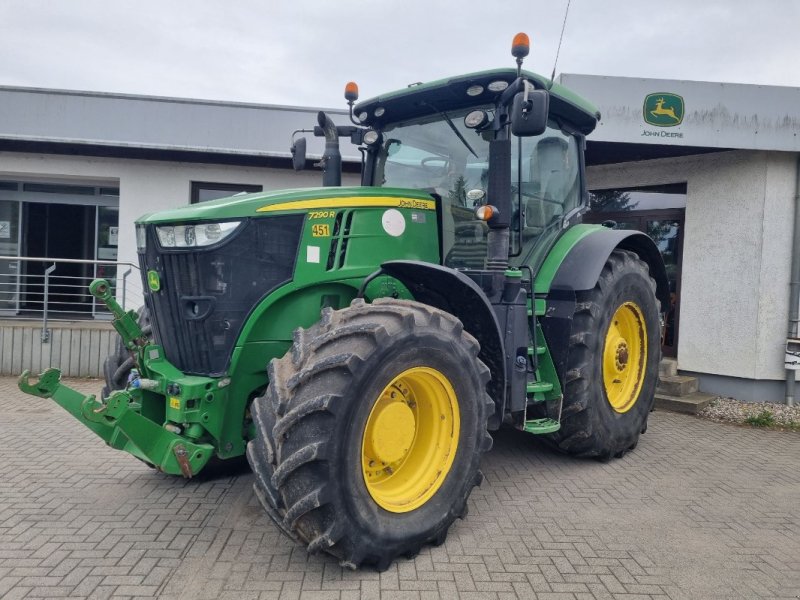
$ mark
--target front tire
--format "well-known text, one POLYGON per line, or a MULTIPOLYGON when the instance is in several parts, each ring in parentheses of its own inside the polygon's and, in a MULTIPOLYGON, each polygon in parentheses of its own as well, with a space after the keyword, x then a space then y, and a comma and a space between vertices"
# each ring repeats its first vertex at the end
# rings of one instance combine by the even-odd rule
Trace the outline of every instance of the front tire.
POLYGON ((486 425, 494 404, 485 392, 490 370, 477 358, 479 344, 452 315, 416 302, 380 298, 370 305, 359 299, 341 311, 324 310, 321 322, 306 330, 297 329, 291 351, 270 363, 268 391, 254 401, 252 410, 257 427, 257 438, 249 443, 247 455, 255 475, 255 491, 270 516, 290 536, 306 545, 310 552, 325 551, 337 557, 342 565, 355 568, 368 563, 383 571, 396 557, 416 554, 423 545, 442 543, 453 520, 466 514, 468 493, 483 479, 479 470, 480 456, 492 446, 486 425))
POLYGON ((606 263, 595 287, 578 295, 572 330, 566 375, 561 429, 549 438, 561 451, 578 456, 596 457, 603 460, 622 456, 637 445, 640 434, 646 430, 648 416, 653 406, 661 352, 658 302, 655 294, 656 284, 650 276, 648 267, 635 253, 624 250, 614 250, 606 263))

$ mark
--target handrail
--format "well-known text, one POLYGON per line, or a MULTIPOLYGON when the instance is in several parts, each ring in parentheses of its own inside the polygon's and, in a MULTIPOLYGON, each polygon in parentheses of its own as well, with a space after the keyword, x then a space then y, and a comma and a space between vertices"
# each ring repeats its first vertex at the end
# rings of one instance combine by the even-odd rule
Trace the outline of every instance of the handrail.
POLYGON ((18 261, 60 262, 70 264, 90 264, 114 266, 125 265, 139 270, 140 268, 137 264, 129 262, 123 261, 93 260, 94 259, 73 259, 46 257, 34 257, 12 256, 0 256, 0 260, 18 261))
POLYGON ((126 308, 128 304, 139 306, 143 303, 142 289, 131 275, 142 271, 138 265, 127 261, 21 256, 0 256, 0 315, 40 318, 42 323, 41 336, 42 343, 48 343, 50 338, 49 321, 66 320, 72 321, 87 318, 111 318, 110 314, 104 305, 88 292, 90 282, 98 277, 105 277, 109 280, 122 307, 126 308), (22 263, 45 263, 41 266, 23 268, 22 263), (69 265, 84 265, 80 267, 67 268, 69 265))
POLYGON ((48 310, 49 290, 49 277, 56 269, 56 264, 54 263, 44 271, 44 275, 45 279, 44 284, 43 311, 43 322, 41 336, 41 340, 44 344, 49 341, 49 330, 47 327, 48 310))

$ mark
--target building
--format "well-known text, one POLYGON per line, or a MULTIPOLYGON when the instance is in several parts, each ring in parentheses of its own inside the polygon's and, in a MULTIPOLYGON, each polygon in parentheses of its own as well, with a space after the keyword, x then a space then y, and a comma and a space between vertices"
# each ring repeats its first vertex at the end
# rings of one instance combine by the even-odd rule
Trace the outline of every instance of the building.
MULTIPOLYGON (((702 390, 746 400, 782 400, 784 394, 786 333, 789 314, 789 276, 800 150, 800 89, 701 82, 672 81, 563 74, 559 81, 595 102, 603 117, 587 144, 587 182, 594 207, 585 220, 644 230, 657 240, 668 266, 673 302, 665 327, 664 354, 677 358, 681 371, 699 376, 702 390)), ((7 373, 68 361, 72 374, 97 374, 114 333, 101 321, 98 346, 85 362, 72 356, 82 341, 65 343, 70 324, 53 324, 52 339, 37 345, 34 321, 29 334, 20 333, 20 317, 35 314, 41 305, 40 283, 48 263, 12 260, 7 257, 53 257, 120 264, 59 263, 56 272, 82 282, 98 274, 115 277, 133 306, 139 293, 133 221, 143 213, 238 192, 320 185, 319 172, 293 173, 288 149, 292 132, 315 124, 317 109, 7 87, 0 89, 0 279, 0 316, 15 317, 0 325, 0 371, 7 373), (18 360, 7 356, 15 338, 28 345, 18 360)), ((50 302, 66 318, 100 314, 88 296, 77 306, 51 289, 50 302)), ((346 182, 357 183, 358 155, 345 143, 346 182)), ((338 122, 347 123, 345 111, 328 111, 338 122)), ((310 154, 321 153, 321 144, 310 145, 310 154)))
POLYGON ((793 88, 701 82, 605 77, 564 74, 560 82, 594 101, 603 117, 587 143, 587 183, 597 202, 590 220, 615 219, 620 226, 641 229, 655 238, 667 263, 675 307, 668 317, 664 354, 677 357, 680 370, 700 377, 701 390, 745 400, 784 400, 786 334, 788 329, 790 264, 800 175, 800 89, 793 88))

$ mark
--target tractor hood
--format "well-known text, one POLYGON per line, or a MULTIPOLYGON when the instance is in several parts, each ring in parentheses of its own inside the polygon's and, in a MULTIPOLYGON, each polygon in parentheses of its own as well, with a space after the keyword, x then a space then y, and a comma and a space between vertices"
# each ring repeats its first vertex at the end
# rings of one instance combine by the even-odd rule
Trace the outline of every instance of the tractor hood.
POLYGON ((359 206, 393 206, 426 209, 435 209, 434 201, 430 195, 418 190, 399 188, 361 187, 321 187, 289 190, 282 190, 239 195, 144 215, 137 220, 137 224, 174 223, 193 221, 211 221, 263 216, 267 213, 275 213, 282 214, 295 211, 332 209, 359 206))

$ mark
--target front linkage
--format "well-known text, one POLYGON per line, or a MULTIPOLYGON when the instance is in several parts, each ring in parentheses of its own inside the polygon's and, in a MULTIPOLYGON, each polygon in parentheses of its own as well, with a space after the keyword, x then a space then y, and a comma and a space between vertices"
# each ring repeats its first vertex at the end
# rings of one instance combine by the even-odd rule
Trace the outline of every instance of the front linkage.
POLYGON ((218 437, 229 380, 185 375, 165 359, 163 349, 146 338, 138 324, 136 311, 124 311, 114 298, 108 282, 99 278, 90 284, 90 292, 107 306, 114 318, 112 324, 133 356, 136 367, 125 389, 112 392, 108 398, 97 401, 95 395, 87 396, 61 383, 60 369, 50 368, 41 374, 36 382, 31 383, 29 369, 23 372, 17 384, 23 392, 44 398, 51 398, 113 448, 126 451, 163 472, 188 478, 199 472, 215 453, 215 441, 218 437))

